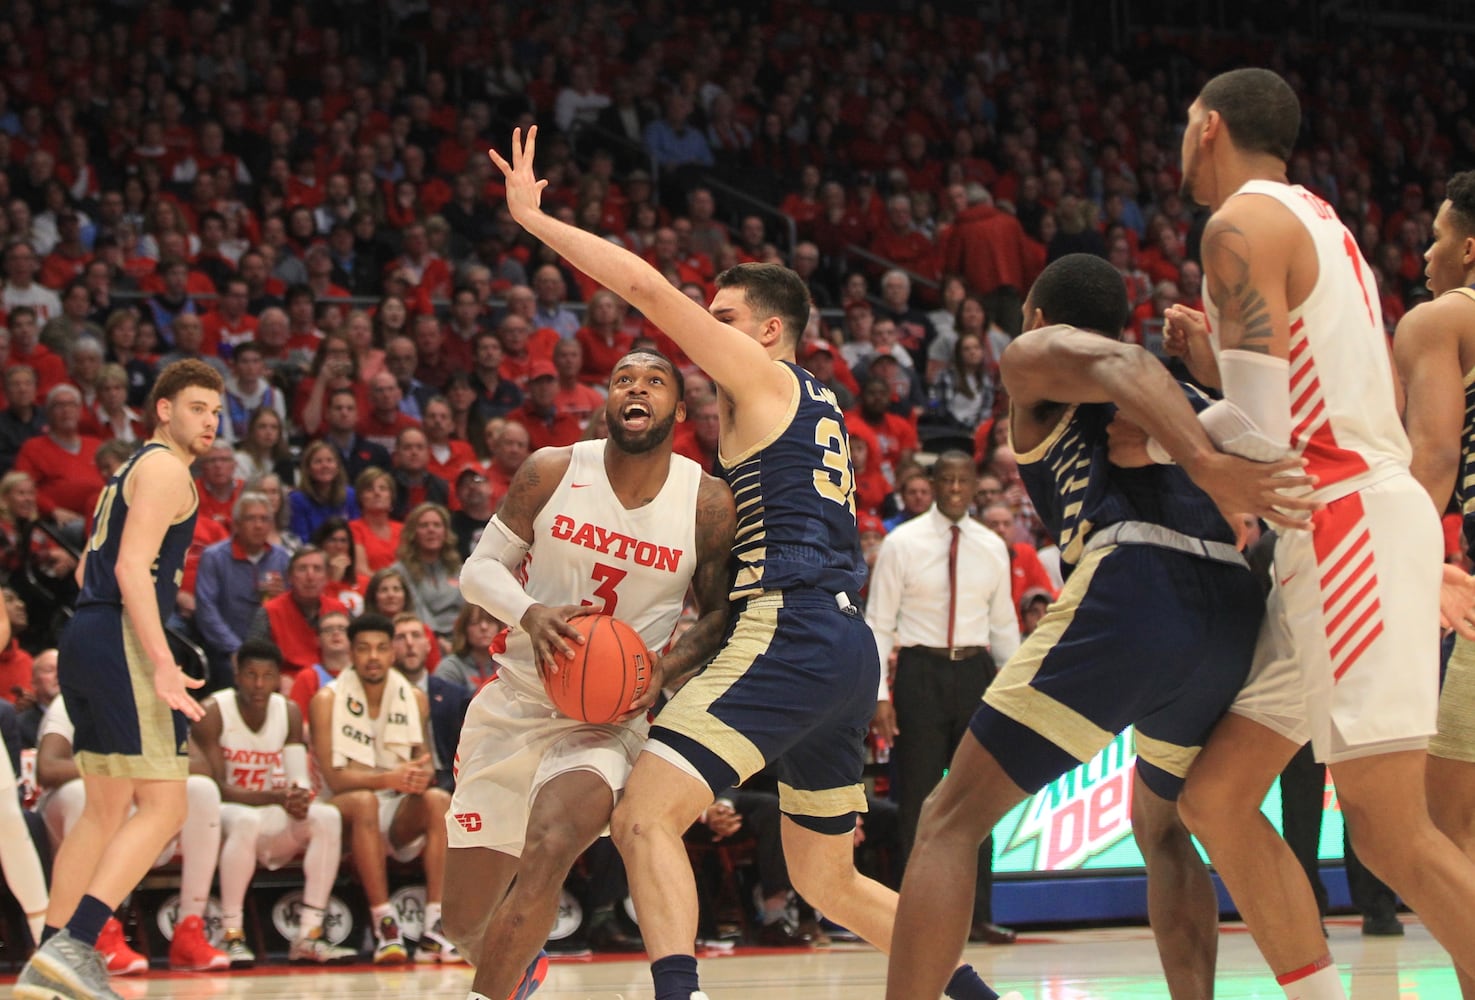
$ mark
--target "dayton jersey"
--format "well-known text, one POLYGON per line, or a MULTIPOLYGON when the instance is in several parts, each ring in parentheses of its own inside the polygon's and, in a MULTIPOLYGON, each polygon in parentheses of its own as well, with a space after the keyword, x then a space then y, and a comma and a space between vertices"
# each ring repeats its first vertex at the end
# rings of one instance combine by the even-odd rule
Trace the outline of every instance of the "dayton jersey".
POLYGON ((734 496, 737 520, 733 551, 736 574, 730 597, 736 600, 762 592, 811 587, 835 594, 858 592, 864 583, 866 569, 861 553, 855 512, 854 483, 844 419, 832 392, 805 370, 789 362, 782 362, 798 382, 793 413, 763 441, 745 453, 731 458, 719 454, 720 469, 734 496))
MULTIPOLYGON (((650 504, 626 510, 610 485, 604 464, 605 440, 574 443, 566 474, 534 520, 532 546, 522 569, 525 593, 540 603, 552 606, 580 603, 621 619, 639 632, 649 650, 664 649, 674 632, 696 564, 696 508, 703 470, 692 460, 672 454, 666 481, 650 504)), ((507 638, 508 670, 525 672, 520 680, 541 690, 528 633, 515 627, 507 638)))
MULTIPOLYGON (((94 512, 92 533, 87 545, 83 584, 76 606, 105 605, 121 607, 122 599, 116 573, 120 544, 129 509, 124 493, 124 485, 138 461, 153 450, 168 449, 162 444, 150 443, 133 456, 110 480, 99 496, 94 512)), ((198 503, 196 493, 196 502, 188 515, 170 526, 161 542, 159 552, 151 568, 161 620, 167 620, 174 610, 186 554, 192 541, 198 503)))
MULTIPOLYGON (((1159 525, 1195 538, 1234 544, 1235 536, 1213 503, 1176 465, 1155 465, 1127 470, 1110 463, 1107 429, 1117 413, 1113 404, 1092 403, 1070 406, 1042 444, 1017 456, 1020 477, 1048 533, 1055 538, 1062 552, 1062 570, 1067 576, 1079 560, 1091 531, 1124 521, 1139 521, 1159 525)), ((1186 387, 1185 392, 1196 409, 1208 405, 1205 397, 1186 387)))
MULTIPOLYGON (((1318 279, 1308 298, 1288 315, 1292 452, 1307 459, 1306 473, 1320 480, 1311 495, 1324 501, 1344 496, 1393 471, 1409 469, 1411 448, 1398 413, 1381 307, 1374 276, 1350 233, 1327 203, 1302 187, 1252 179, 1231 196, 1260 195, 1276 199, 1293 213, 1312 237, 1318 261, 1318 279)), ((1217 354, 1220 311, 1205 285, 1204 304, 1214 348, 1217 354)))
POLYGON ((235 787, 255 791, 286 788, 283 751, 288 735, 288 701, 281 693, 270 694, 264 723, 260 731, 252 730, 240 715, 236 689, 224 689, 215 693, 214 698, 222 716, 222 727, 219 740, 226 768, 226 783, 235 787))

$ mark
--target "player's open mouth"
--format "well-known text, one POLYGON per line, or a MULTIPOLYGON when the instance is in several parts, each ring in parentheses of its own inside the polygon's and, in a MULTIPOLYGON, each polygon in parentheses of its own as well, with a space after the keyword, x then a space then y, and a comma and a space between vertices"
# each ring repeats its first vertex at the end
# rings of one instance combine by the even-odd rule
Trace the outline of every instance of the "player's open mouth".
POLYGON ((632 402, 627 404, 621 412, 621 418, 626 428, 637 431, 644 429, 650 425, 652 415, 648 406, 640 402, 632 402))

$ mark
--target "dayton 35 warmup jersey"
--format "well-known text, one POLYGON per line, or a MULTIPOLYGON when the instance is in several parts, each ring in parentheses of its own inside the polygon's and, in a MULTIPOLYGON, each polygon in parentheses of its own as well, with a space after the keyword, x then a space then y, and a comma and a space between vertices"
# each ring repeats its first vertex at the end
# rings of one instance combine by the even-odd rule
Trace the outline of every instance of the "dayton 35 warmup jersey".
POLYGON ((276 692, 270 696, 265 721, 260 731, 251 730, 240 715, 235 689, 225 689, 215 693, 214 698, 221 712, 222 726, 219 740, 226 767, 226 783, 239 788, 257 791, 286 788, 283 754, 288 732, 288 710, 286 697, 276 692))

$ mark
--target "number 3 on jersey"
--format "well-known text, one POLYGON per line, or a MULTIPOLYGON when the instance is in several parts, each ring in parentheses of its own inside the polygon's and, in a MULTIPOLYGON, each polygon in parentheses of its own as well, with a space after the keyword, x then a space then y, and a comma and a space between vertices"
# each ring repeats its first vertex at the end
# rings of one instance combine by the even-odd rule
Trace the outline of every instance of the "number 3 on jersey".
POLYGON ((627 571, 601 563, 595 563, 591 575, 597 583, 593 596, 598 600, 585 599, 580 603, 584 606, 598 607, 602 604, 602 614, 614 615, 618 601, 617 586, 627 575, 627 571))
POLYGON ((855 509, 853 474, 847 440, 839 422, 831 418, 823 418, 816 423, 815 442, 822 450, 824 469, 816 469, 813 476, 815 489, 822 497, 846 508, 854 516, 855 509))

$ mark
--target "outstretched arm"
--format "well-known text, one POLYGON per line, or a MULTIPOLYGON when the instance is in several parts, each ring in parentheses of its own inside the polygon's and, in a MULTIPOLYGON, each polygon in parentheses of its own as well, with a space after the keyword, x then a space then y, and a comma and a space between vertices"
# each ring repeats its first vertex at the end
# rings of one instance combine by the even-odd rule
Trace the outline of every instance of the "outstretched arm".
POLYGON ((782 370, 771 364, 767 352, 756 341, 712 317, 640 257, 594 234, 563 223, 541 210, 541 194, 547 180, 537 180, 532 170, 538 127, 532 126, 524 142, 520 129, 513 131, 511 165, 494 148, 487 153, 506 177, 506 197, 511 214, 526 230, 565 258, 568 262, 634 306, 666 334, 735 401, 762 392, 782 394, 786 401, 792 389, 782 370))
POLYGON ((1305 521, 1282 512, 1315 510, 1319 504, 1309 499, 1284 496, 1280 491, 1315 485, 1311 477, 1279 474, 1300 471, 1304 465, 1298 457, 1271 463, 1257 463, 1223 454, 1214 447, 1177 382, 1157 360, 1144 349, 1071 327, 1055 326, 1027 332, 1011 344, 1002 357, 1001 370, 1014 407, 1024 408, 1044 403, 1115 403, 1122 416, 1155 439, 1227 516, 1248 512, 1284 527, 1305 527, 1305 521))

